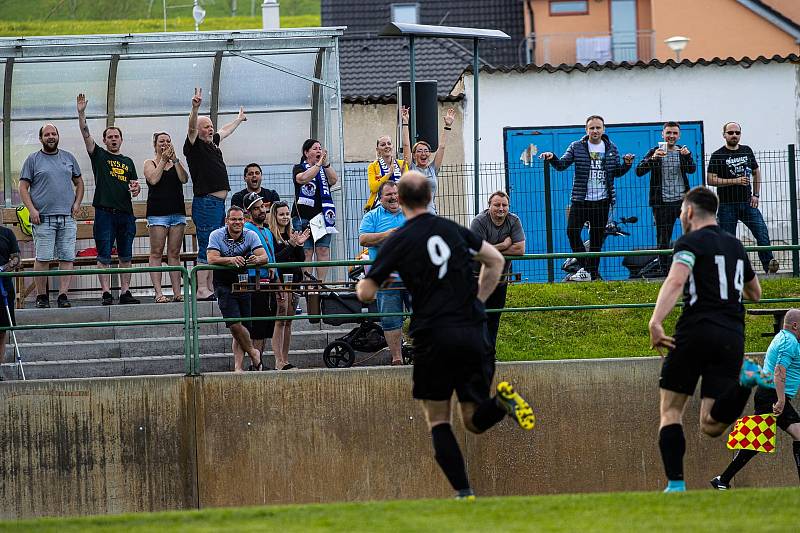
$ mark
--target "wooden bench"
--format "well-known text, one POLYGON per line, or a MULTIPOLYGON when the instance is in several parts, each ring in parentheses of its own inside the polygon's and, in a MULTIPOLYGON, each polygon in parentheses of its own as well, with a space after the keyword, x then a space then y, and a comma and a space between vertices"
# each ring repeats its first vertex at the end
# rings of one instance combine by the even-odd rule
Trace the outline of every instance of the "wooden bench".
MULTIPOLYGON (((83 205, 76 218, 77 226, 77 240, 93 240, 93 227, 95 216, 95 208, 90 205, 83 205)), ((2 208, 3 224, 12 229, 19 242, 32 242, 32 236, 23 233, 19 227, 15 208, 2 208)), ((136 237, 149 237, 146 218, 146 202, 133 202, 133 208, 136 219, 136 237)), ((16 278, 17 296, 17 306, 22 307, 24 301, 33 290, 34 286, 33 278, 16 278)), ((191 201, 186 201, 185 205, 187 216, 187 221, 185 229, 185 237, 191 238, 192 248, 197 249, 196 234, 196 228, 191 218, 191 201)), ((95 266, 97 261, 96 255, 92 256, 75 256, 74 266, 95 266)), ((133 254, 131 264, 149 264, 149 253, 146 254, 133 254)), ((185 265, 196 260, 197 252, 183 252, 180 256, 181 262, 185 265)), ((33 269, 34 258, 21 258, 19 270, 33 269)), ((112 256, 112 264, 118 264, 118 256, 112 256)), ((57 267, 59 261, 52 261, 50 267, 57 267)), ((162 258, 165 264, 167 259, 166 255, 162 258)))
POLYGON ((774 317, 773 332, 762 333, 761 337, 773 337, 783 329, 784 318, 789 309, 775 309, 748 309, 747 314, 758 316, 771 315, 774 317))

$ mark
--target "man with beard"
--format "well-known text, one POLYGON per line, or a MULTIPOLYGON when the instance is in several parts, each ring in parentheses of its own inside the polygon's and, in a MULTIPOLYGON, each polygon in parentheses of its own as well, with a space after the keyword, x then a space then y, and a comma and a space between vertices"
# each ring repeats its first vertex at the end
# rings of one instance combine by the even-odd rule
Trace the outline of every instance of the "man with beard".
MULTIPOLYGON (((91 162, 95 180, 95 192, 92 205, 95 209, 95 218, 93 232, 97 250, 97 260, 99 268, 111 268, 111 249, 116 245, 120 268, 131 268, 132 246, 136 233, 136 224, 131 198, 139 195, 141 189, 133 160, 119 153, 123 139, 121 129, 113 126, 106 128, 103 132, 104 149, 98 146, 90 134, 85 115, 88 101, 83 93, 77 96, 77 107, 80 130, 91 162)), ((133 297, 129 289, 131 277, 130 273, 120 274, 120 304, 140 304, 139 300, 133 297)), ((113 300, 109 274, 100 274, 99 278, 102 292, 102 305, 113 305, 113 300)))
POLYGON ((244 180, 247 187, 235 193, 231 198, 231 205, 235 205, 247 210, 247 206, 244 198, 251 193, 256 193, 262 198, 266 212, 268 213, 272 203, 280 201, 280 196, 275 190, 267 189, 262 187, 262 168, 256 163, 249 163, 244 170, 244 180))
POLYGON ((768 386, 773 381, 754 361, 744 358, 744 311, 742 296, 754 302, 760 299, 761 287, 741 242, 718 226, 715 218, 718 202, 716 195, 706 187, 695 187, 688 192, 683 200, 680 217, 684 235, 676 241, 670 270, 660 290, 649 326, 651 346, 663 356, 662 350, 666 350, 659 381, 660 393, 660 417, 659 444, 668 484, 664 492, 685 491, 683 460, 686 448, 682 420, 687 400, 693 395, 697 382, 701 381, 700 427, 702 432, 711 437, 720 436, 741 414, 749 399, 753 386, 768 386), (680 292, 684 293, 683 310, 677 323, 674 338, 666 335, 663 322, 674 307, 680 292))
MULTIPOLYGON (((79 165, 73 154, 58 148, 59 132, 53 124, 46 124, 39 129, 39 140, 43 148, 27 157, 20 173, 19 189, 20 197, 30 214, 35 251, 34 271, 49 271, 51 261, 56 258, 59 262, 58 270, 72 270, 75 254, 77 227, 75 219, 84 195, 84 186, 79 165)), ((35 277, 36 297, 36 307, 41 308, 50 308, 46 286, 47 277, 35 277)), ((67 296, 72 276, 66 275, 59 278, 58 308, 71 307, 67 296)))
MULTIPOLYGON (((248 193, 243 199, 251 221, 244 223, 244 228, 252 231, 257 234, 266 253, 268 263, 275 263, 275 248, 272 234, 267 225, 268 212, 267 204, 257 192, 248 193)), ((276 316, 277 312, 276 294, 267 284, 278 280, 270 269, 261 268, 248 270, 250 279, 258 279, 261 283, 261 290, 251 293, 251 309, 253 317, 276 316)), ((257 320, 245 322, 245 326, 249 331, 253 346, 262 353, 266 339, 271 339, 274 331, 275 321, 257 320)), ((233 353, 243 357, 243 351, 234 338, 233 345, 233 353)), ((286 364, 283 369, 294 366, 286 364)))
MULTIPOLYGON (((723 134, 726 144, 713 153, 709 162, 707 177, 708 185, 716 186, 719 199, 719 208, 718 217, 720 228, 736 236, 737 221, 741 220, 750 230, 759 246, 770 246, 770 240, 766 224, 759 209, 761 182, 761 172, 752 150, 749 146, 739 144, 742 133, 741 126, 735 122, 728 122, 723 127, 723 134)), ((772 251, 759 251, 758 255, 765 273, 776 273, 780 267, 779 262, 774 257, 772 251)))

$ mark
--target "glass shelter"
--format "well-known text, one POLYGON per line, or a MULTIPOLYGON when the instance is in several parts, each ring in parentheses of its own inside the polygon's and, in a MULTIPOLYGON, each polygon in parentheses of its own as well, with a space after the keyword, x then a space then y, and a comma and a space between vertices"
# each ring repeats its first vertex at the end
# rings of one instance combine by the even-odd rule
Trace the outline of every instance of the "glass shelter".
MULTIPOLYGON (((77 124, 76 94, 86 93, 88 125, 98 144, 105 126, 116 125, 123 131, 122 153, 134 159, 143 184, 141 163, 153 156, 152 133, 162 130, 170 133, 177 152, 182 152, 194 88, 203 87, 201 114, 209 115, 218 129, 235 118, 241 105, 248 119, 221 145, 228 168, 233 192, 243 187, 242 168, 250 162, 258 162, 264 169, 264 186, 278 190, 282 197, 292 198, 291 166, 299 161, 302 142, 309 137, 318 138, 328 150, 331 163, 341 172, 343 157, 341 102, 338 61, 338 39, 344 28, 315 28, 307 29, 15 38, 0 38, 0 65, 4 74, 0 79, 0 125, 3 198, 7 207, 18 204, 18 176, 26 156, 39 149, 38 130, 45 123, 54 123, 60 132, 60 147, 70 151, 79 159, 86 187, 84 203, 91 203, 95 184, 90 165, 77 124)), ((191 185, 184 192, 191 198, 191 185)))

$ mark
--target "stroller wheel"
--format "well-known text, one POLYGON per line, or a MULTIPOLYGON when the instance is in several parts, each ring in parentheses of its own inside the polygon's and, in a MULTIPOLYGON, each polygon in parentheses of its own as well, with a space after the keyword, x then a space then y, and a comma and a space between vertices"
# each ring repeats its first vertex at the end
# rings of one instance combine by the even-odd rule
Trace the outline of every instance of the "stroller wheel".
POLYGON ((403 343, 401 350, 403 365, 409 365, 413 364, 414 356, 413 346, 407 343, 403 343))
POLYGON ((327 345, 323 353, 323 358, 325 365, 329 368, 344 368, 351 367, 355 360, 355 352, 349 343, 337 340, 327 345))

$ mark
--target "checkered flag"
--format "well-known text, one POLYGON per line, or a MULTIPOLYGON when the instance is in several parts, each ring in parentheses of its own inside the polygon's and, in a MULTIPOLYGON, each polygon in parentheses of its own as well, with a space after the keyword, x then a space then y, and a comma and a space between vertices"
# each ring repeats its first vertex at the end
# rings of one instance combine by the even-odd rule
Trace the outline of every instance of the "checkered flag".
POLYGON ((758 415, 746 416, 740 419, 735 423, 734 428, 729 435, 727 443, 727 447, 734 450, 739 449, 752 450, 758 452, 775 453, 775 439, 777 428, 777 423, 775 415, 771 414, 758 415))

